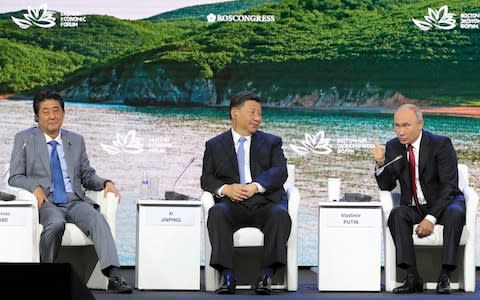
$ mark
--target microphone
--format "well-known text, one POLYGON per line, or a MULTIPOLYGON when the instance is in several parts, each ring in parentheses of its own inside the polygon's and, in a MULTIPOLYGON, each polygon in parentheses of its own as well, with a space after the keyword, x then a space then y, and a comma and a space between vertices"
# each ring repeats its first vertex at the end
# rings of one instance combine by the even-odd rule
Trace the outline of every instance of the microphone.
POLYGON ((186 171, 191 165, 194 162, 195 158, 193 157, 186 166, 180 174, 176 179, 174 183, 173 188, 171 191, 166 191, 165 194, 165 199, 168 200, 188 200, 190 197, 187 195, 175 192, 175 188, 177 183, 186 171))
MULTIPOLYGON (((23 150, 26 148, 27 144, 28 143, 24 143, 21 148, 20 151, 19 150, 11 161, 10 166, 14 164, 18 159, 23 150)), ((2 178, 6 178, 5 177, 9 171, 9 168, 7 168, 4 173, 3 172, 2 178)))
POLYGON ((395 162, 401 159, 402 157, 402 155, 399 155, 392 160, 386 164, 385 164, 381 167, 377 169, 373 172, 368 174, 363 178, 363 182, 365 182, 370 179, 372 175, 376 175, 377 176, 381 174, 384 170, 386 167, 395 162))
POLYGON ((375 170, 374 173, 377 177, 378 176, 383 172, 386 167, 399 160, 402 158, 402 155, 399 155, 392 160, 386 164, 385 164, 381 167, 375 170))
POLYGON ((16 199, 16 196, 15 195, 3 192, 0 191, 0 200, 5 201, 12 201, 16 199))
MULTIPOLYGON (((16 197, 15 195, 0 191, 0 200, 7 201, 12 201, 16 199, 16 197)), ((20 151, 17 152, 12 160, 10 165, 14 164, 18 159, 23 150, 26 148, 27 144, 28 143, 24 143, 21 148, 20 151)), ((10 168, 7 168, 3 174, 2 176, 2 180, 6 181, 6 176, 9 171, 10 168)))

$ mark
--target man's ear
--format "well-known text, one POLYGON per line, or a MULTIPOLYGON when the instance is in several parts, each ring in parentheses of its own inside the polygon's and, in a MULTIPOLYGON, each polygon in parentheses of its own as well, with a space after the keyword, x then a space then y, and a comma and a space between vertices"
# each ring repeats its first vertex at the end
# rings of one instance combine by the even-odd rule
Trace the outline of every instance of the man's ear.
POLYGON ((34 121, 38 123, 39 121, 38 115, 35 114, 34 117, 34 121))
POLYGON ((236 119, 238 113, 238 109, 239 108, 235 107, 231 109, 230 114, 231 119, 236 119))

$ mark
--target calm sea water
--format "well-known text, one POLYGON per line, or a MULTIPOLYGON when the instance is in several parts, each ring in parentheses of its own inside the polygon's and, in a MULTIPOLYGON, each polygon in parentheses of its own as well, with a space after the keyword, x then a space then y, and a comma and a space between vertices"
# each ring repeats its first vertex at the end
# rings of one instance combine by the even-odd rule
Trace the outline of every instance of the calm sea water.
MULTIPOLYGON (((166 190, 171 190, 178 176, 192 158, 196 159, 175 186, 177 191, 197 197, 201 194, 199 182, 205 141, 229 128, 227 108, 164 108, 116 106, 79 103, 67 103, 64 127, 84 135, 90 160, 100 176, 108 177, 115 181, 122 194, 117 221, 117 243, 122 265, 135 265, 135 202, 139 195, 140 180, 145 172, 149 177, 158 179, 159 184, 156 190, 161 195, 166 190)), ((312 111, 301 109, 264 108, 264 119, 262 130, 281 136, 284 143, 283 148, 288 161, 296 166, 296 184, 302 196, 300 211, 299 236, 299 264, 308 266, 317 264, 317 235, 318 201, 327 198, 327 177, 338 177, 342 178, 342 192, 359 192, 371 195, 375 199, 379 193, 371 173, 374 168, 370 150, 375 140, 384 143, 394 136, 392 121, 393 115, 389 109, 327 110, 312 111)), ((470 168, 470 183, 476 190, 480 190, 480 169, 479 165, 480 151, 480 121, 474 118, 431 115, 425 115, 425 128, 439 134, 447 135, 451 138, 458 152, 459 162, 467 164, 470 168)), ((8 163, 14 134, 18 131, 34 125, 31 101, 0 101, 0 163, 8 163)))

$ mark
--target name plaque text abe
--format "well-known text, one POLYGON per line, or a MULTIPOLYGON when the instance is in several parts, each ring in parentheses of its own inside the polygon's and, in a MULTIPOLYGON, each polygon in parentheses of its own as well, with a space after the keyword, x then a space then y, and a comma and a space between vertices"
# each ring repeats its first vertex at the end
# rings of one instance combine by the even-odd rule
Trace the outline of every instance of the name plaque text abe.
POLYGON ((0 226, 21 226, 25 225, 25 221, 26 221, 25 217, 26 211, 24 208, 18 207, 0 207, 0 226))

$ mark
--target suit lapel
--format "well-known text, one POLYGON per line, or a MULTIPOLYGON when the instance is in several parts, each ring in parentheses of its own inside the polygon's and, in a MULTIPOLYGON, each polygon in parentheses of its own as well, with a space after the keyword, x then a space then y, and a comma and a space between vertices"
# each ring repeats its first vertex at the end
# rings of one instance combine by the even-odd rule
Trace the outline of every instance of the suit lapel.
POLYGON ((50 179, 51 179, 51 174, 50 161, 48 149, 44 133, 38 127, 37 129, 34 136, 35 136, 35 141, 34 141, 36 156, 38 156, 50 179))
POLYGON ((67 165, 67 169, 68 175, 73 182, 74 175, 73 177, 74 172, 73 157, 73 151, 72 146, 73 148, 73 143, 71 139, 71 136, 66 131, 62 130, 62 136, 63 148, 65 157, 65 161, 67 165))
POLYGON ((259 172, 258 171, 256 160, 256 154, 261 152, 259 148, 263 145, 262 144, 260 140, 261 138, 258 134, 254 133, 251 138, 250 153, 250 165, 251 175, 253 179, 259 172))
POLYGON ((411 190, 410 183, 410 178, 408 160, 406 146, 402 144, 399 143, 399 148, 397 153, 401 154, 402 156, 400 168, 401 179, 404 183, 405 181, 409 187, 409 190, 411 190))
POLYGON ((422 175, 425 168, 427 164, 428 156, 428 152, 431 151, 430 148, 430 140, 427 133, 423 130, 422 137, 420 143, 420 148, 418 160, 419 172, 419 178, 422 178, 422 175))
POLYGON ((228 130, 221 141, 222 145, 221 144, 221 148, 228 150, 225 152, 226 158, 225 160, 229 162, 231 165, 232 171, 233 169, 238 176, 238 173, 239 175, 237 154, 236 153, 231 130, 228 130))

